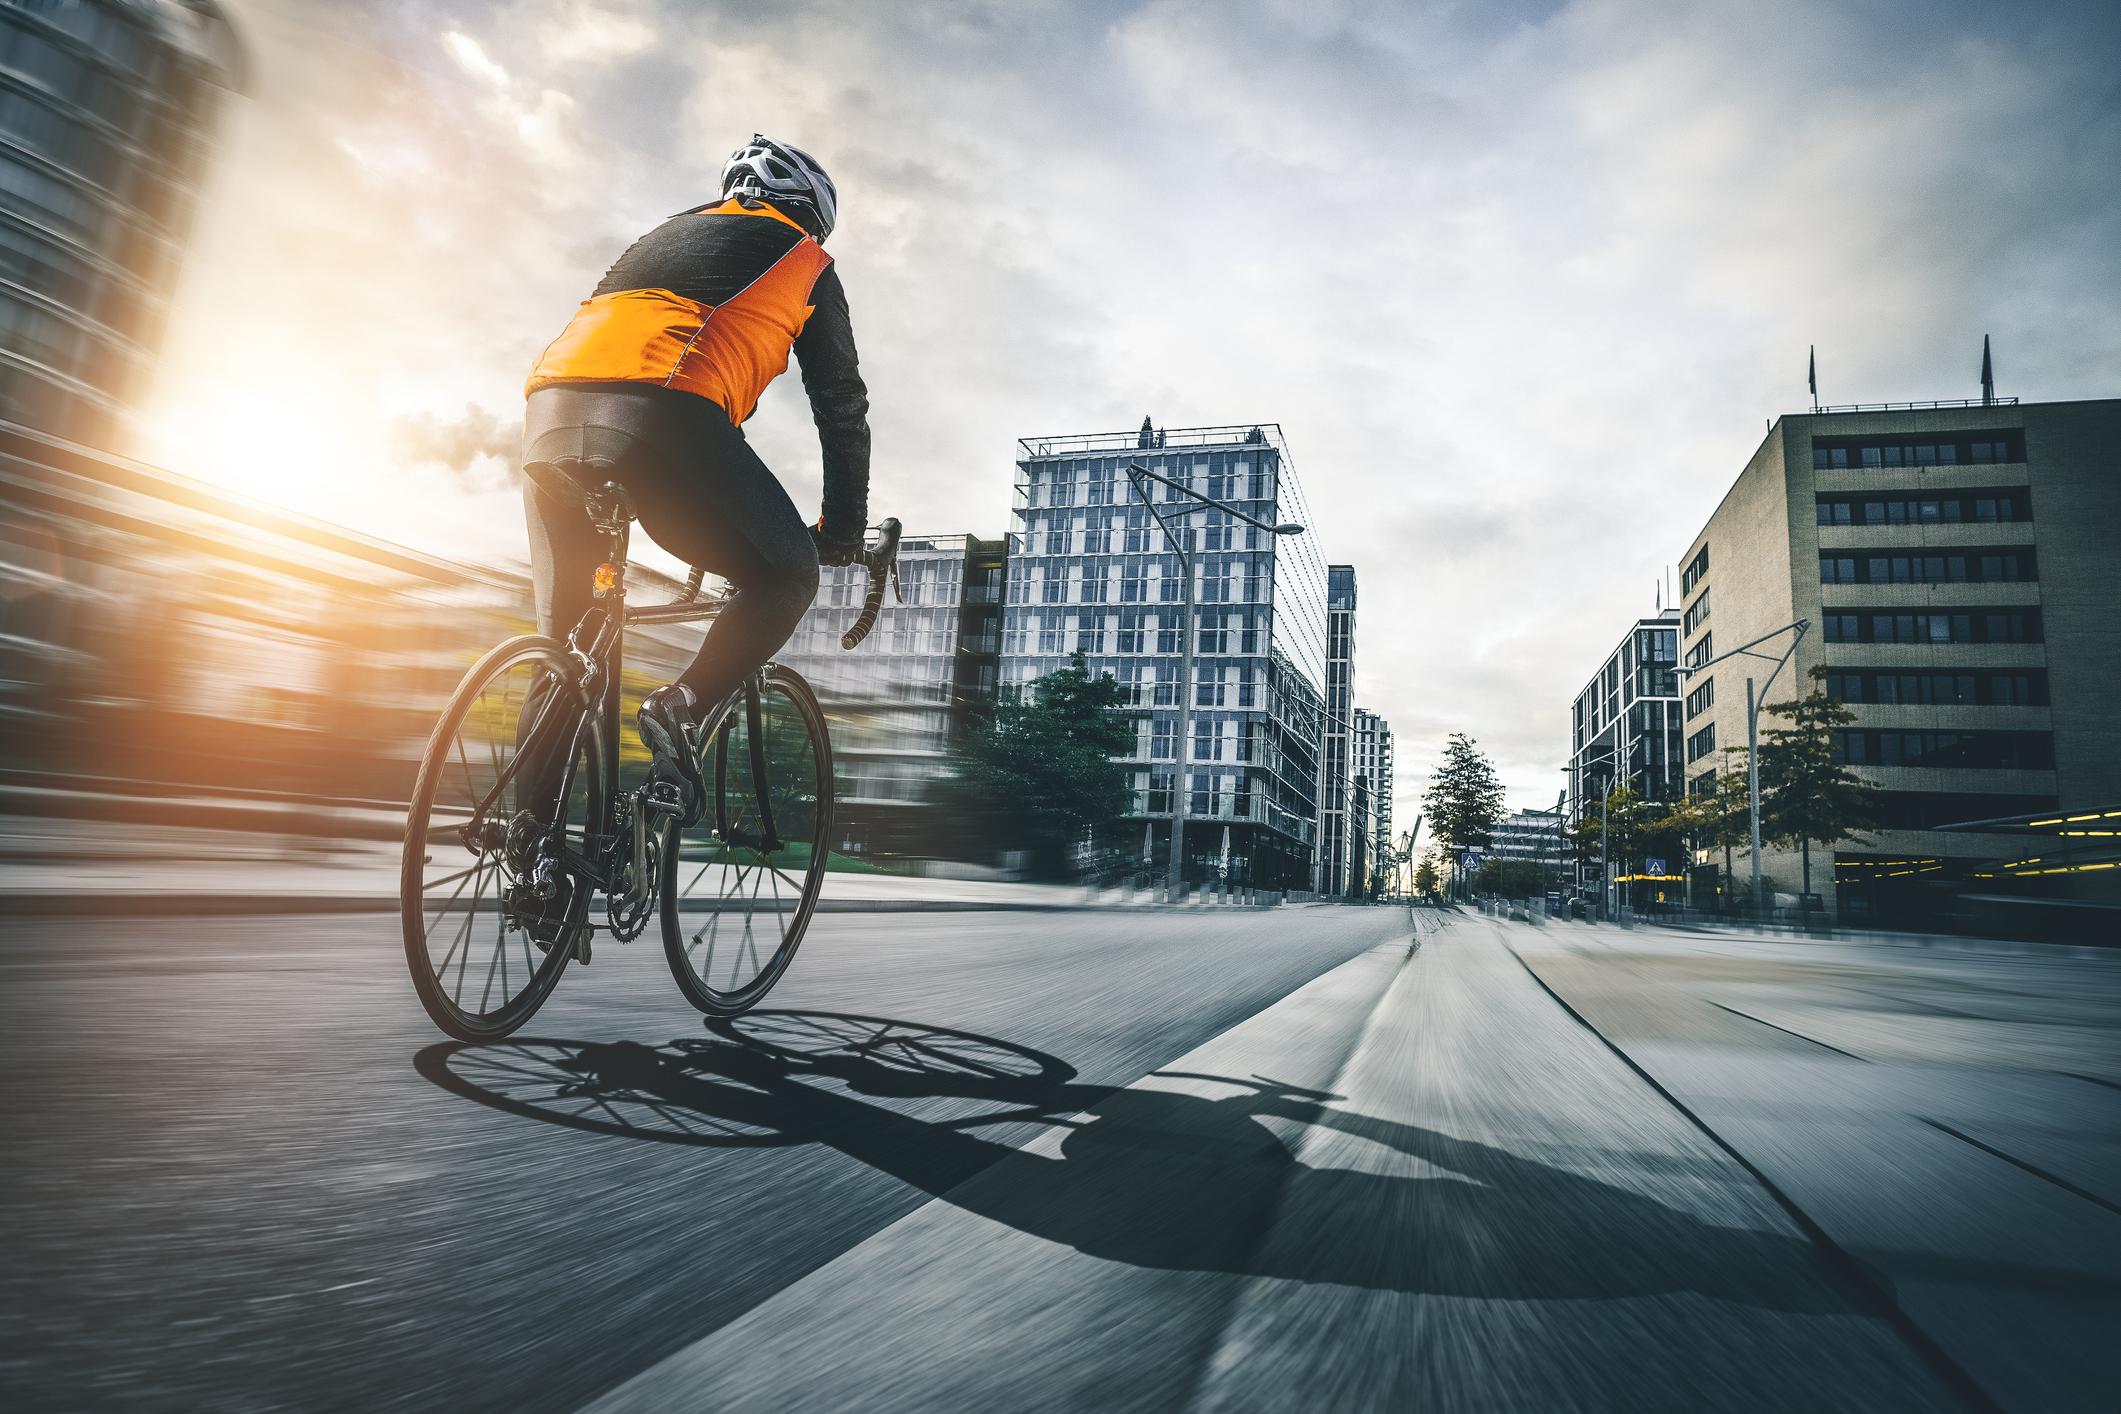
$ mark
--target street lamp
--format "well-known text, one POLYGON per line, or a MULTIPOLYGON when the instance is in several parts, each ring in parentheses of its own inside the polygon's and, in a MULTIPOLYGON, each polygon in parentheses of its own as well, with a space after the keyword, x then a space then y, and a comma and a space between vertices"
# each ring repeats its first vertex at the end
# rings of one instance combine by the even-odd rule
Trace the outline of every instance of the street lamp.
MULTIPOLYGON (((1616 748, 1609 746, 1564 769, 1574 775, 1590 762, 1602 759, 1610 764, 1605 788, 1600 797, 1601 811, 1600 855, 1601 879, 1601 921, 1610 921, 1613 905, 1613 885, 1609 852, 1609 798, 1613 788, 1614 777, 1609 772, 1616 748)), ((1632 760, 1633 738, 1631 730, 1623 729, 1616 733, 1621 758, 1619 779, 1623 784, 1632 779, 1632 760)), ((1576 783, 1579 808, 1582 804, 1582 783, 1579 779, 1576 783)))
POLYGON ((1751 902, 1757 921, 1761 908, 1761 827, 1757 737, 1757 724, 1760 706, 1783 666, 1790 662, 1809 627, 1809 620, 1801 618, 1699 664, 1679 668, 1679 675, 1683 678, 1705 670, 1727 659, 1743 655, 1771 662, 1775 665, 1756 691, 1754 678, 1746 678, 1746 705, 1751 884, 1751 902), (1752 651, 1756 646, 1784 633, 1794 633, 1789 646, 1779 658, 1752 651))
POLYGON ((1177 720, 1169 872, 1167 898, 1176 904, 1182 890, 1183 831, 1187 799, 1187 756, 1190 746, 1190 719, 1193 691, 1195 593, 1189 527, 1180 527, 1189 533, 1182 538, 1169 522, 1204 509, 1219 509, 1252 526, 1274 535, 1301 535, 1306 527, 1289 521, 1270 525, 1226 503, 1196 492, 1182 483, 1133 462, 1126 469, 1130 486, 1158 525, 1179 560, 1184 588, 1181 627, 1182 659, 1177 720), (1173 510, 1159 511, 1144 481, 1157 481, 1198 503, 1173 510))

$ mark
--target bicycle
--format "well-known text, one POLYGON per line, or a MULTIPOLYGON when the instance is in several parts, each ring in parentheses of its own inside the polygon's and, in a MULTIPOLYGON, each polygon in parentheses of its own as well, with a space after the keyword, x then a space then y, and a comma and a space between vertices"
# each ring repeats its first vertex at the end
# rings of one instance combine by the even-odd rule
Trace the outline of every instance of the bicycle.
MULTIPOLYGON (((620 789, 620 691, 625 633, 630 626, 711 620, 723 601, 699 596, 704 572, 694 566, 681 596, 667 604, 627 605, 632 503, 605 460, 570 459, 527 466, 526 473, 548 496, 583 506, 607 551, 594 573, 592 603, 564 643, 542 634, 509 638, 475 662, 455 691, 423 750, 409 808, 400 872, 401 919, 409 968, 422 1006, 444 1033, 471 1043, 505 1037, 527 1022, 550 994, 571 959, 587 964, 596 931, 629 943, 659 917, 667 960, 685 1000, 708 1015, 736 1015, 756 1005, 785 974, 815 910, 828 860, 834 811, 833 761, 826 723, 812 689, 793 668, 770 662, 703 718, 692 743, 711 797, 689 825, 675 784, 654 780, 630 790, 620 789), (604 899, 604 921, 589 918, 598 895, 604 899)), ((886 519, 860 561, 869 575, 863 608, 840 642, 852 651, 877 622, 887 580, 897 592, 898 520, 886 519)))

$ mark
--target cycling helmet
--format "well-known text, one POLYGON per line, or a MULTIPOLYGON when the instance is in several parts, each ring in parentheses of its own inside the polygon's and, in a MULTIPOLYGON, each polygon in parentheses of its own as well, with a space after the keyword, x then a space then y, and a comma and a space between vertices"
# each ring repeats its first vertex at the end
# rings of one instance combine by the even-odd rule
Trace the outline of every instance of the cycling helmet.
POLYGON ((833 183, 815 160, 802 150, 755 133, 748 143, 736 150, 724 165, 721 182, 721 198, 743 196, 799 207, 814 220, 819 242, 830 235, 836 220, 836 190, 833 183))

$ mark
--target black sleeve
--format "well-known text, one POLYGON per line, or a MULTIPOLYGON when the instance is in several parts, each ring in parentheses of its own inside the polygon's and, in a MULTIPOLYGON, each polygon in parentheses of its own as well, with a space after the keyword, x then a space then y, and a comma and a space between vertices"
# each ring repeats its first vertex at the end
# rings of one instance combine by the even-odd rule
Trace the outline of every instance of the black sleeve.
POLYGON ((820 439, 823 467, 822 528, 827 539, 860 539, 868 520, 868 492, 871 439, 867 418, 868 400, 860 371, 845 294, 835 268, 828 266, 812 289, 812 312, 793 345, 820 439))

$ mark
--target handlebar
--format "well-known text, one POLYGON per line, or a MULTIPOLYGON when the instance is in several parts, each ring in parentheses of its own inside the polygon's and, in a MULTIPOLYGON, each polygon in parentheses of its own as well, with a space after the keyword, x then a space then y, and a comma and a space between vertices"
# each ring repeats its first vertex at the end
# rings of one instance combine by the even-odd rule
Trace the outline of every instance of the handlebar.
POLYGON ((851 650, 859 645, 873 629, 880 612, 887 576, 898 602, 903 602, 903 589, 898 576, 897 549, 902 528, 899 519, 887 518, 879 524, 879 543, 872 549, 866 549, 858 562, 867 566, 869 581, 862 612, 841 639, 843 649, 851 650))

